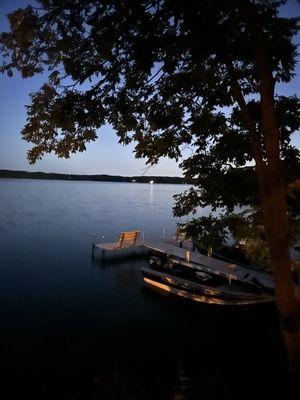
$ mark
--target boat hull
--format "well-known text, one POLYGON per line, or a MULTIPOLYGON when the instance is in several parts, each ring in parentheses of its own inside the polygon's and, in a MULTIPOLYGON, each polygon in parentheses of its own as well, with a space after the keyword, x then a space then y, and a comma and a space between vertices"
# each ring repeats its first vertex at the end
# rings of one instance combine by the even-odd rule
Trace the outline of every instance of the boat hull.
POLYGON ((222 306, 248 306, 260 304, 273 303, 275 299, 271 296, 258 295, 238 293, 232 293, 208 287, 208 286, 189 281, 169 275, 165 273, 152 270, 149 268, 142 268, 142 274, 145 284, 151 287, 169 294, 188 299, 199 303, 212 304, 222 306))

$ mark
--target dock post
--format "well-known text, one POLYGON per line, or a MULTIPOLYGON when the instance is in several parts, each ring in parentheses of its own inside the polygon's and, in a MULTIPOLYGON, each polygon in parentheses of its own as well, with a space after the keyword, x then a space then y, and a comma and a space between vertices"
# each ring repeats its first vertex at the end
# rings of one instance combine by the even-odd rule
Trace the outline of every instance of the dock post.
POLYGON ((92 259, 94 259, 95 243, 92 243, 92 259))
POLYGON ((104 258, 105 254, 105 250, 103 248, 102 250, 102 258, 104 258))

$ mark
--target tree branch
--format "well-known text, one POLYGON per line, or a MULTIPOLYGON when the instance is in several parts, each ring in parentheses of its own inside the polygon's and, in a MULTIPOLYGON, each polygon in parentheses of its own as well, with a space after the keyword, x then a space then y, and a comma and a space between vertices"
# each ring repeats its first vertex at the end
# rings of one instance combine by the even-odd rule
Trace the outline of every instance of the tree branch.
POLYGON ((260 16, 252 5, 250 4, 241 10, 241 13, 252 32, 254 38, 253 42, 254 46, 254 50, 259 78, 259 90, 261 102, 261 107, 263 128, 264 132, 266 157, 268 166, 273 172, 280 171, 280 134, 278 124, 275 113, 274 98, 275 80, 272 74, 272 70, 269 62, 268 51, 263 31, 263 22, 260 21, 260 16))
POLYGON ((261 32, 255 21, 254 25, 255 49, 258 70, 260 78, 260 82, 259 87, 261 102, 262 118, 265 136, 265 144, 268 163, 271 168, 275 168, 279 167, 280 157, 280 134, 278 125, 275 114, 274 97, 274 92, 275 82, 266 53, 267 49, 264 45, 264 38, 261 32))
POLYGON ((259 174, 264 174, 265 164, 263 160, 263 153, 260 144, 261 138, 258 132, 251 116, 248 108, 243 94, 237 79, 235 70, 231 60, 227 59, 225 63, 230 80, 232 93, 234 100, 238 103, 242 117, 247 128, 250 134, 251 144, 253 155, 259 174))

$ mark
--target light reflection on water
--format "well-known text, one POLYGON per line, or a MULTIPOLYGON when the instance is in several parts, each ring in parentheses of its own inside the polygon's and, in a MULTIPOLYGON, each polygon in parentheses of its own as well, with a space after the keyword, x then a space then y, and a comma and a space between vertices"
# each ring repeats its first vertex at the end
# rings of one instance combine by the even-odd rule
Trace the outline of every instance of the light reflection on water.
POLYGON ((114 241, 122 230, 139 229, 145 233, 145 239, 162 237, 165 227, 169 236, 175 231, 177 221, 172 216, 173 195, 184 190, 186 186, 174 185, 18 180, 4 180, 0 181, 0 244, 0 305, 2 377, 15 388, 22 387, 22 393, 40 394, 44 398, 112 398, 156 399, 191 398, 218 398, 226 393, 235 399, 237 375, 241 384, 247 384, 247 371, 251 370, 256 380, 249 390, 249 399, 264 380, 266 389, 268 381, 264 371, 275 361, 274 342, 278 349, 277 336, 270 336, 271 328, 263 329, 264 318, 260 319, 260 313, 243 315, 225 314, 154 293, 143 287, 139 268, 147 262, 141 258, 119 259, 112 263, 91 260, 91 245, 95 232, 100 240, 103 234, 106 241, 114 241), (180 375, 186 379, 187 384, 182 388, 180 375), (57 389, 63 383, 65 392, 57 389), (255 327, 259 319, 259 332, 255 327))

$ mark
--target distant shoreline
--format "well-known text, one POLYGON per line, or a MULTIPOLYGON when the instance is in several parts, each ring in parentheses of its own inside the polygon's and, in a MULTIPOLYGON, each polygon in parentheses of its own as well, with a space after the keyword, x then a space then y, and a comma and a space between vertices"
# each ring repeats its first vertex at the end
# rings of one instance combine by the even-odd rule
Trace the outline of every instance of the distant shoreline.
POLYGON ((184 178, 180 177, 158 176, 135 176, 129 177, 123 176, 102 174, 98 175, 88 175, 66 174, 55 173, 35 172, 22 171, 4 170, 0 170, 0 178, 23 179, 33 179, 50 180, 83 181, 110 182, 147 183, 154 182, 152 183, 171 184, 183 184, 187 183, 184 178))

